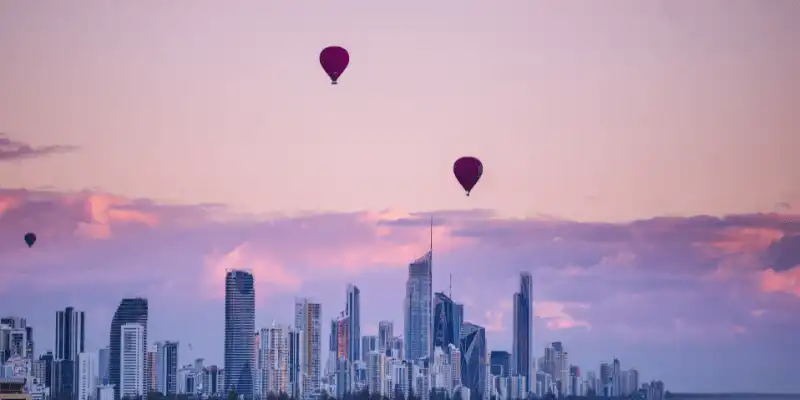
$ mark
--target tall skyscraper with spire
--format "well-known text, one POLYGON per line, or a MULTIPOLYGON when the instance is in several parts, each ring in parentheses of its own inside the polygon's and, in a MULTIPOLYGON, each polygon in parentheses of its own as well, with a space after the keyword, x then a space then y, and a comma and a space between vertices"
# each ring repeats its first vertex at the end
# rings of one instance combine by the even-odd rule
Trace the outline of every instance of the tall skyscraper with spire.
POLYGON ((514 293, 513 302, 513 330, 512 353, 512 368, 515 374, 526 377, 526 391, 529 392, 532 386, 532 380, 535 376, 535 368, 534 345, 533 340, 534 328, 533 324, 534 308, 532 289, 532 278, 529 272, 522 272, 520 275, 520 292, 514 293))
POLYGON ((431 241, 429 250, 426 254, 409 264, 408 277, 406 285, 406 295, 404 303, 405 359, 413 360, 428 357, 431 349, 432 329, 432 237, 433 222, 431 218, 431 241))

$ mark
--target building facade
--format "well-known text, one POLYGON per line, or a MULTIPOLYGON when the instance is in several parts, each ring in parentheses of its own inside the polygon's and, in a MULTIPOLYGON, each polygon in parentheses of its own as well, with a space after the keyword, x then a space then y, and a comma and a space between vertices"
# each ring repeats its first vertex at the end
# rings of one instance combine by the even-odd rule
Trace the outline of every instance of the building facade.
POLYGON ((405 359, 416 360, 429 356, 432 324, 431 314, 432 310, 432 250, 423 256, 409 264, 404 306, 405 352, 405 359))
POLYGON ((320 390, 321 384, 321 342, 322 332, 321 319, 322 309, 321 304, 305 298, 295 299, 295 320, 294 327, 296 332, 300 334, 300 343, 298 347, 300 355, 299 366, 299 389, 300 393, 299 397, 305 398, 320 390))
POLYGON ((520 287, 519 292, 515 293, 513 297, 513 311, 512 368, 514 375, 525 376, 526 386, 526 392, 530 391, 535 378, 535 361, 533 337, 534 331, 534 308, 533 297, 532 278, 530 274, 523 271, 520 275, 520 287))
POLYGON ((137 398, 146 394, 145 381, 145 361, 144 354, 146 349, 145 340, 145 329, 143 325, 139 323, 125 323, 120 328, 120 392, 121 398, 137 398))
MULTIPOLYGON (((121 301, 112 319, 110 331, 109 347, 110 351, 109 360, 109 377, 110 383, 114 388, 114 396, 115 400, 120 400, 121 396, 121 375, 122 355, 121 338, 122 326, 129 323, 142 325, 143 331, 143 342, 147 343, 148 301, 143 298, 128 298, 121 301)), ((146 347, 142 346, 140 355, 142 365, 144 365, 146 354, 146 347)))
POLYGON ((225 328, 224 363, 226 391, 233 391, 247 399, 251 399, 254 394, 254 369, 255 341, 254 337, 255 327, 255 297, 254 278, 251 272, 240 270, 228 270, 226 274, 225 291, 225 328))

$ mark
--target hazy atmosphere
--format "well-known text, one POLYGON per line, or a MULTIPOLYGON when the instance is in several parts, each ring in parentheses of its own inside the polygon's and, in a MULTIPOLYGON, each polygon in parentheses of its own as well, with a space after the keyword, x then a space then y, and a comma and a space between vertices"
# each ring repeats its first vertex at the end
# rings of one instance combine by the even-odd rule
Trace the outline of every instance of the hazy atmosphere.
POLYGON ((377 333, 378 320, 393 320, 401 333, 408 264, 428 250, 433 217, 433 291, 447 291, 452 274, 452 297, 465 305, 465 319, 485 327, 489 350, 512 349, 512 297, 523 270, 532 273, 535 307, 534 358, 552 341, 563 341, 573 363, 591 371, 616 356, 643 381, 662 380, 671 392, 800 393, 796 362, 800 349, 800 170, 800 78, 800 3, 792 0, 520 0, 360 1, 334 2, 244 1, 79 2, 0 0, 0 315, 19 315, 34 327, 37 355, 55 346, 55 312, 71 306, 86 312, 86 352, 107 346, 111 319, 122 297, 149 298, 149 339, 181 341, 181 366, 197 356, 218 364, 223 363, 225 269, 251 268, 256 282, 256 326, 293 322, 293 298, 310 297, 322 303, 323 342, 326 346, 331 319, 344 308, 347 283, 361 287, 361 335, 377 333), (452 162, 465 154, 482 159, 484 175, 468 198, 453 177, 452 162), (351 64, 334 87, 319 66, 319 51, 330 44, 348 48, 351 64), (22 238, 27 231, 37 233, 37 244, 29 249, 22 238))

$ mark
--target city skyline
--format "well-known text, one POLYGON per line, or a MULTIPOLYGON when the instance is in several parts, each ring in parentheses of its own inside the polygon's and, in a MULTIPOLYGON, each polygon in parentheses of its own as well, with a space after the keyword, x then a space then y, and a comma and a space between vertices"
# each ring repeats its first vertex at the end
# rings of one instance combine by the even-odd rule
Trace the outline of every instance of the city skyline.
MULTIPOLYGON (((110 332, 120 332, 117 358, 122 361, 116 379, 102 363, 114 352, 110 345, 96 352, 83 352, 85 313, 70 307, 57 312, 56 366, 41 362, 47 359, 53 360, 53 352, 47 351, 47 356, 35 357, 32 351, 34 340, 26 318, 4 316, 2 328, 10 330, 10 354, 13 359, 36 359, 32 377, 40 384, 50 379, 46 370, 71 362, 70 354, 78 354, 79 374, 55 370, 53 379, 79 382, 78 399, 85 400, 95 392, 95 386, 101 382, 119 381, 123 397, 152 392, 170 395, 189 393, 225 394, 228 390, 247 393, 288 393, 295 398, 306 398, 294 390, 305 381, 292 378, 303 375, 304 365, 320 365, 321 349, 312 350, 312 364, 305 364, 302 350, 297 354, 290 343, 302 338, 313 318, 319 326, 320 305, 305 299, 295 299, 295 327, 287 329, 273 320, 272 326, 256 329, 254 323, 253 275, 249 270, 227 270, 225 280, 226 294, 225 378, 217 377, 218 366, 197 358, 181 364, 178 357, 179 342, 161 341, 147 344, 147 298, 127 298, 120 301, 110 332), (232 383, 224 388, 217 385, 219 379, 232 383), (316 309, 312 316, 305 314, 311 309, 316 309), (289 374, 293 370, 301 371, 300 375, 289 374)), ((513 294, 515 305, 514 351, 528 353, 511 359, 507 351, 489 351, 485 327, 463 321, 463 305, 455 303, 443 293, 436 293, 435 314, 441 317, 439 325, 430 320, 436 350, 429 369, 401 354, 402 344, 392 350, 377 345, 379 335, 362 336, 374 340, 373 349, 363 348, 364 354, 353 350, 352 343, 359 342, 358 325, 360 310, 359 289, 351 284, 347 285, 347 307, 334 319, 337 338, 331 337, 331 356, 336 358, 333 369, 326 367, 324 377, 316 375, 314 388, 323 379, 323 389, 339 398, 364 386, 354 386, 349 370, 352 361, 367 363, 357 367, 373 372, 383 368, 383 362, 373 363, 391 354, 394 371, 379 380, 381 386, 369 389, 370 393, 394 393, 383 384, 414 364, 415 389, 402 385, 393 390, 420 390, 416 385, 434 385, 438 388, 451 390, 450 375, 461 370, 460 381, 480 398, 488 398, 490 391, 515 399, 530 389, 541 396, 548 392, 575 394, 601 392, 620 394, 646 393, 647 398, 661 399, 664 389, 663 381, 641 382, 637 368, 621 369, 619 359, 615 357, 612 363, 600 363, 599 369, 585 368, 571 364, 562 342, 554 342, 545 346, 532 384, 525 384, 529 371, 520 371, 525 358, 537 359, 536 354, 520 343, 519 335, 532 337, 533 333, 518 320, 531 311, 532 280, 529 272, 519 274, 520 291, 513 294), (453 323, 460 332, 453 348, 453 323), (506 353, 505 359, 496 362, 494 353, 506 353), (494 376, 491 383, 484 379, 491 371, 494 376), (459 364, 458 369, 448 369, 451 362, 459 364), (344 389, 330 386, 346 385, 344 389)), ((409 277, 429 275, 433 253, 430 249, 425 255, 409 264, 409 277), (421 262, 427 266, 419 269, 421 262)), ((56 385, 59 396, 70 396, 72 384, 63 387, 56 385)), ((96 390, 109 392, 107 399, 114 399, 113 384, 96 390)), ((361 377, 357 385, 374 381, 361 377)), ((412 313, 427 314, 412 307, 412 313)), ((17 360, 5 366, 19 365, 17 360)))
POLYGON ((56 1, 0 1, 0 63, 0 313, 25 317, 34 329, 37 353, 55 349, 55 312, 70 306, 85 313, 85 349, 92 352, 107 344, 121 298, 147 298, 136 317, 145 324, 146 344, 178 340, 182 359, 200 357, 224 366, 226 270, 249 269, 253 271, 255 329, 276 323, 295 326, 295 297, 323 307, 315 340, 325 359, 331 319, 344 309, 347 284, 358 286, 360 335, 378 334, 379 320, 394 321, 394 335, 404 334, 409 262, 424 256, 430 245, 431 218, 435 260, 429 291, 449 294, 465 308, 463 321, 484 327, 489 350, 513 350, 513 293, 520 291, 519 272, 530 272, 533 281, 535 358, 550 341, 567 343, 571 362, 588 369, 617 358, 641 371, 641 382, 659 378, 675 391, 800 392, 794 355, 800 350, 800 218, 800 169, 798 123, 791 105, 798 104, 800 9, 794 1, 725 0, 691 1, 621 0, 612 5, 590 2, 536 2, 512 0, 500 5, 475 0, 407 3, 403 8, 359 0, 343 5, 254 4, 198 0, 191 13, 176 5, 135 3, 111 7, 88 1, 68 6, 56 1), (315 60, 321 47, 340 43, 352 52, 352 65, 334 88, 315 60), (480 156, 486 173, 468 198, 452 177, 452 161, 463 155, 480 156), (32 249, 22 241, 27 231, 39 237, 32 249))

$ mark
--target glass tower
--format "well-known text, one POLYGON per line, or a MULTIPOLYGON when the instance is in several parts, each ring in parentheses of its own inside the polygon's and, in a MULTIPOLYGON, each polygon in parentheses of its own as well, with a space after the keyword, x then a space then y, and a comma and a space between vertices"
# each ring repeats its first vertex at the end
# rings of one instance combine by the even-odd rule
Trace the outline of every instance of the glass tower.
MULTIPOLYGON (((114 386, 114 396, 115 400, 120 400, 121 376, 120 366, 121 364, 121 326, 130 323, 141 324, 144 328, 144 343, 147 343, 148 299, 140 298, 128 298, 121 301, 112 319, 110 332, 109 349, 110 347, 109 362, 109 378, 110 384, 114 386)), ((146 357, 146 345, 142 350, 142 364, 144 364, 146 357)))
MULTIPOLYGON (((475 399, 483 399, 487 386, 488 368, 486 335, 483 327, 467 322, 462 324, 462 329, 460 341, 461 363, 461 380, 463 385, 471 390, 470 392, 475 394, 475 399)), ((470 398, 474 398, 471 393, 470 398)))
POLYGON ((255 303, 254 280, 251 272, 239 270, 228 270, 226 274, 225 297, 225 334, 224 353, 225 393, 233 391, 247 399, 252 399, 254 394, 254 380, 255 316, 255 303))
POLYGON ((533 336, 533 310, 532 279, 530 274, 523 271, 520 275, 520 291, 514 294, 513 305, 513 319, 512 368, 515 374, 526 377, 526 391, 530 392, 532 379, 535 375, 534 371, 533 336))
POLYGON ((408 278, 406 285, 406 294, 404 306, 405 328, 405 358, 409 360, 417 360, 428 356, 431 349, 430 345, 432 321, 431 315, 432 307, 432 251, 429 251, 422 257, 410 263, 408 278))

